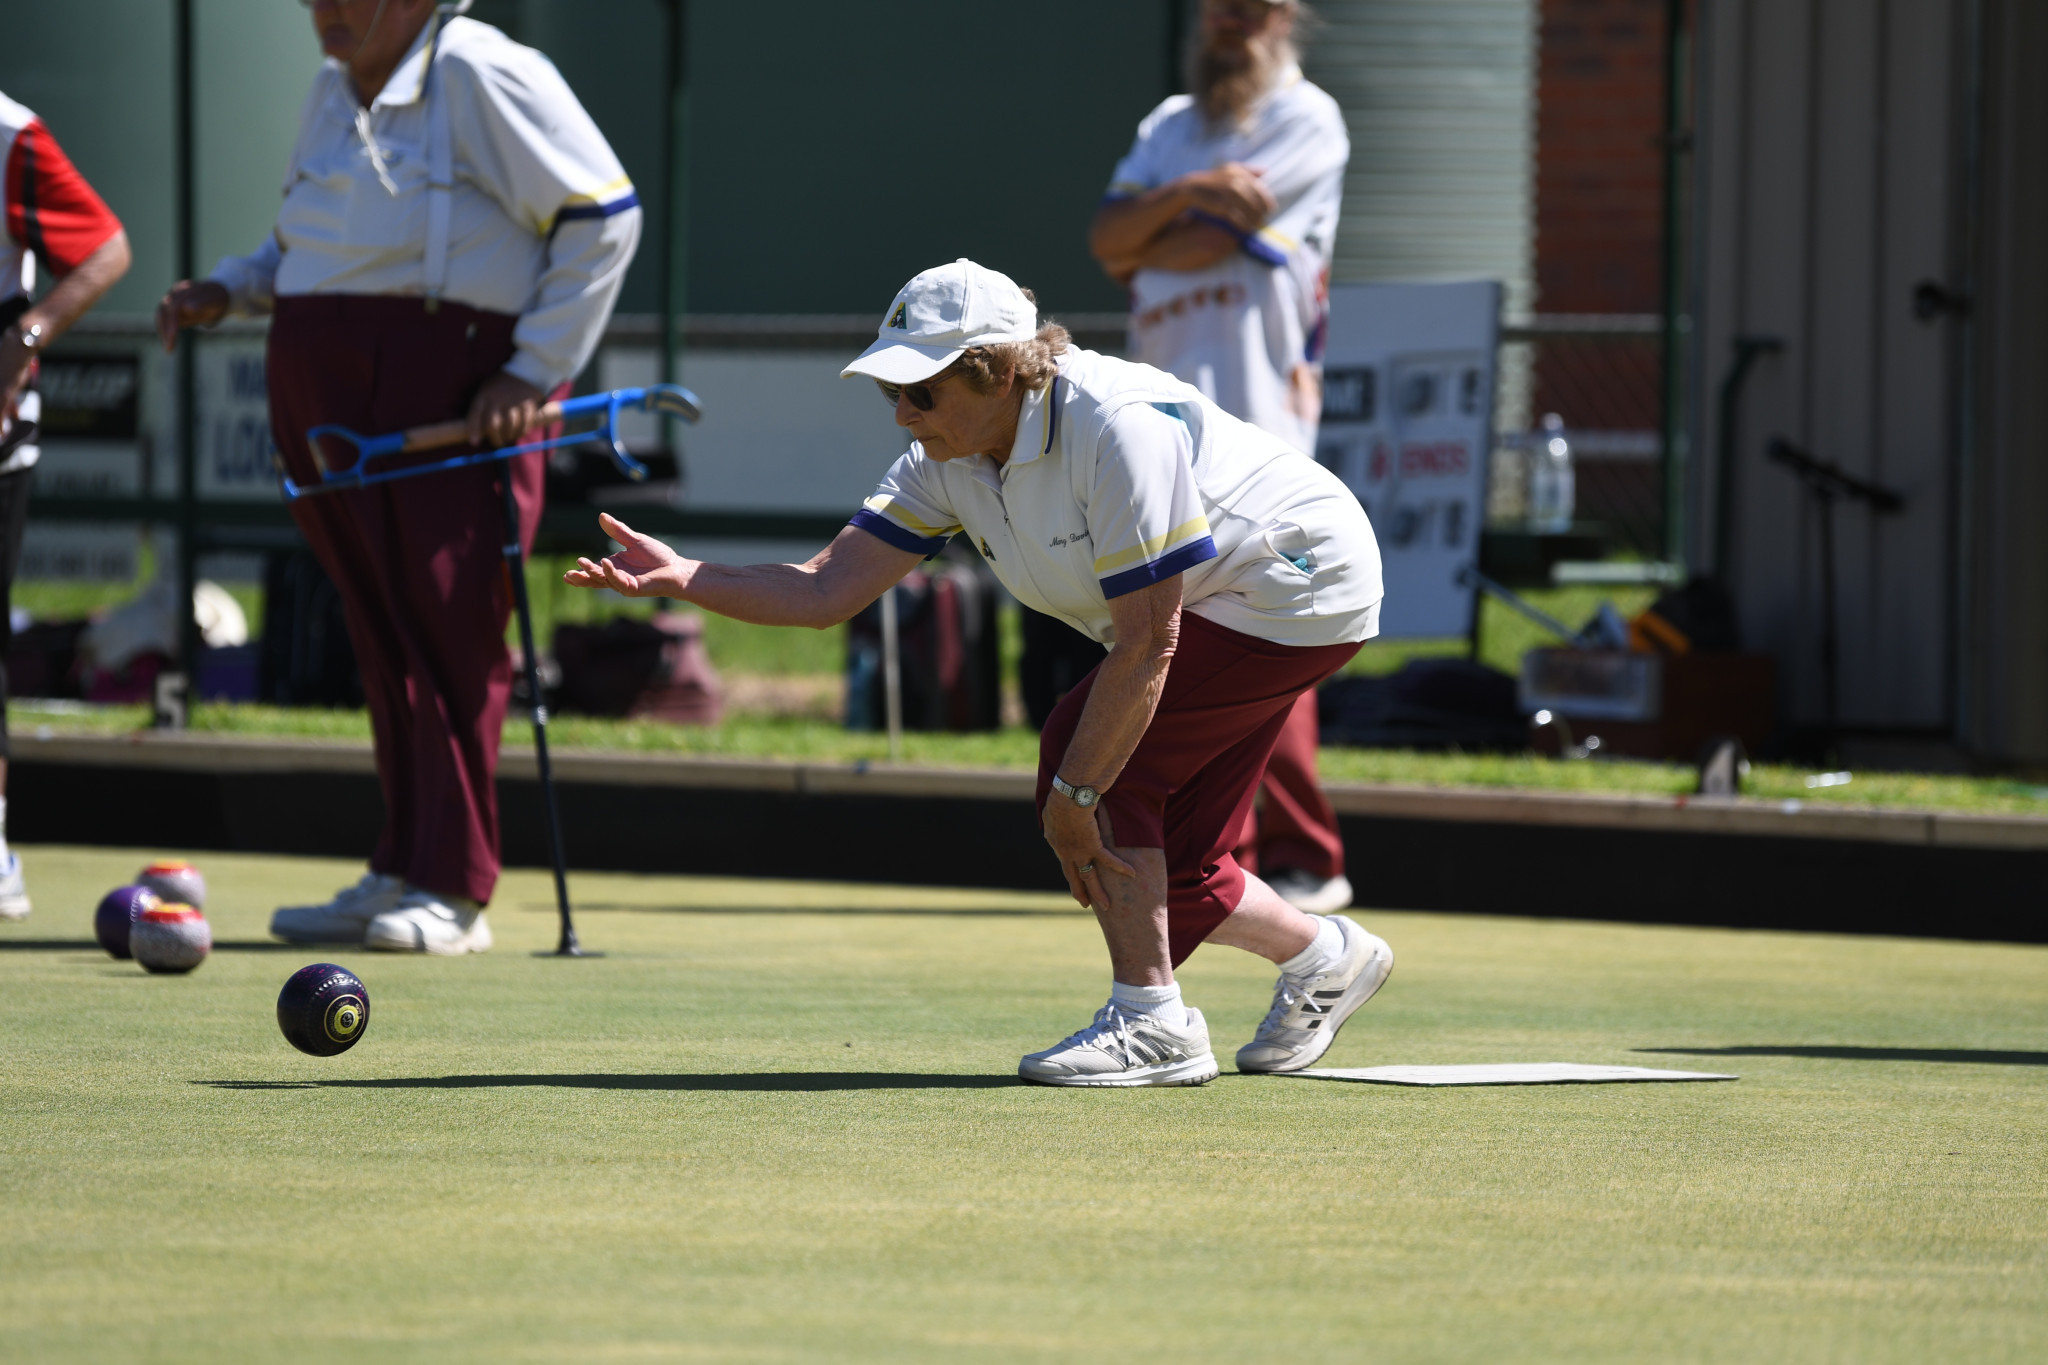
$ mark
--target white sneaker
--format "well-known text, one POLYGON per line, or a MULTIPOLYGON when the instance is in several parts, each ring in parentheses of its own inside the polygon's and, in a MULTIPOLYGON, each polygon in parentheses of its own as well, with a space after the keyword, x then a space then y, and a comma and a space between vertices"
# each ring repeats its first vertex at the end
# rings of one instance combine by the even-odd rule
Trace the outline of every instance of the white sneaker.
POLYGON ((25 888, 25 879, 18 854, 9 851, 4 869, 0 871, 0 921, 21 921, 31 914, 31 904, 25 888))
POLYGON ((1341 874, 1326 880, 1296 869, 1283 869, 1265 881, 1274 892, 1296 909, 1308 914, 1329 914, 1350 907, 1354 893, 1348 878, 1341 874))
POLYGON ((394 908, 371 919, 363 938, 364 946, 376 950, 452 955, 485 952, 494 942, 483 909, 475 903, 459 897, 442 897, 418 888, 409 889, 394 908))
POLYGON ((1379 989, 1393 969, 1392 947, 1344 916, 1332 916, 1344 937, 1346 947, 1336 967, 1307 980, 1281 975, 1272 1004, 1253 1041, 1238 1051, 1235 1062, 1240 1073, 1295 1072, 1311 1065, 1325 1054, 1343 1023, 1379 989))
POLYGON ((281 908, 274 913, 270 926, 271 935, 287 942, 302 944, 361 944, 371 919, 396 908, 405 890, 403 879, 369 872, 354 885, 343 889, 325 904, 281 908))
POLYGON ((1126 1087, 1200 1085, 1216 1078, 1220 1071, 1212 1054, 1204 1016, 1191 1006, 1186 1009, 1188 1023, 1178 1030, 1149 1014, 1127 1014, 1112 1001, 1097 1012, 1091 1025, 1052 1048, 1023 1057, 1018 1074, 1027 1081, 1056 1086, 1126 1087))

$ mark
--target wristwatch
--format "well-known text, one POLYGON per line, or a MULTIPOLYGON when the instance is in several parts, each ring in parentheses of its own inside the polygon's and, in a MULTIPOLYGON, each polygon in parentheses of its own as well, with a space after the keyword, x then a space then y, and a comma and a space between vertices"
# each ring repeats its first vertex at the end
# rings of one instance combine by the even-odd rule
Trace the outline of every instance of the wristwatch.
POLYGON ((1087 809, 1094 807, 1100 800, 1101 794, 1097 789, 1087 786, 1073 786, 1055 774, 1052 779, 1052 789, 1071 800, 1078 808, 1087 809))

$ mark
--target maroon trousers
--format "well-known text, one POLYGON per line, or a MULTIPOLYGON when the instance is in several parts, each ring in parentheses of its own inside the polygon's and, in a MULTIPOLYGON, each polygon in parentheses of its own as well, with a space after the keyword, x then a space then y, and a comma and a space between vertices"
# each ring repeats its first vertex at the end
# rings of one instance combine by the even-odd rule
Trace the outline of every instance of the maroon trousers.
MULTIPOLYGON (((1168 929, 1171 960, 1177 967, 1238 906, 1246 878, 1232 851, 1248 818, 1275 744, 1300 698, 1354 657, 1360 645, 1290 646, 1257 639, 1184 611, 1178 644, 1153 721, 1104 799, 1116 847, 1164 849, 1168 881, 1168 929)), ((1042 814, 1053 776, 1074 735, 1098 670, 1092 671, 1056 706, 1042 732, 1037 801, 1042 814)))
MULTIPOLYGON (((501 866, 494 775, 513 674, 505 636, 512 604, 503 554, 502 478, 511 477, 520 512, 521 547, 530 547, 543 502, 543 456, 536 456, 296 501, 293 519, 340 592, 371 715, 386 821, 369 867, 439 894, 489 901, 501 866)), ((310 426, 334 423, 370 436, 463 416, 480 384, 512 358, 514 318, 443 302, 430 314, 420 298, 355 295, 279 297, 267 348, 272 435, 295 482, 314 483, 320 475, 304 439, 310 426)), ((353 463, 353 454, 330 440, 323 453, 338 468, 353 463)), ((444 458, 464 449, 457 447, 390 464, 444 458)))
POLYGON ((1298 698, 1277 740, 1262 783, 1256 809, 1240 835, 1234 857, 1246 871, 1269 874, 1291 868, 1325 880, 1344 874, 1345 867, 1343 847, 1333 807, 1322 790, 1317 771, 1319 732, 1316 694, 1311 690, 1298 698))

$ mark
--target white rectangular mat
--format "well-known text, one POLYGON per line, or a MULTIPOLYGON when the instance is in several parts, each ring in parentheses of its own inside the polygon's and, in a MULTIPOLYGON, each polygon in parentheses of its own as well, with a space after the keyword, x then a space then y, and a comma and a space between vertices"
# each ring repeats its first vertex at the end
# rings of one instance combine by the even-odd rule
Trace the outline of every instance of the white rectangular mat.
POLYGON ((1359 1068, 1310 1069, 1290 1074, 1306 1078, 1417 1086, 1514 1085, 1629 1082, 1730 1081, 1738 1079, 1736 1075, 1622 1066, 1577 1064, 1556 1062, 1482 1065, 1390 1066, 1359 1068))

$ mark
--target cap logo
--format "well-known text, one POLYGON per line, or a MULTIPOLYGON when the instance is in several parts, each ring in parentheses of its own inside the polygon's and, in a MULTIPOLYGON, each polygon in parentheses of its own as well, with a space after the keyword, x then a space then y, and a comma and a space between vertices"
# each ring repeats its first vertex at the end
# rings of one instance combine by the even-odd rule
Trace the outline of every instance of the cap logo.
POLYGON ((907 330, 907 301, 902 301, 897 304, 885 326, 891 329, 907 330))

